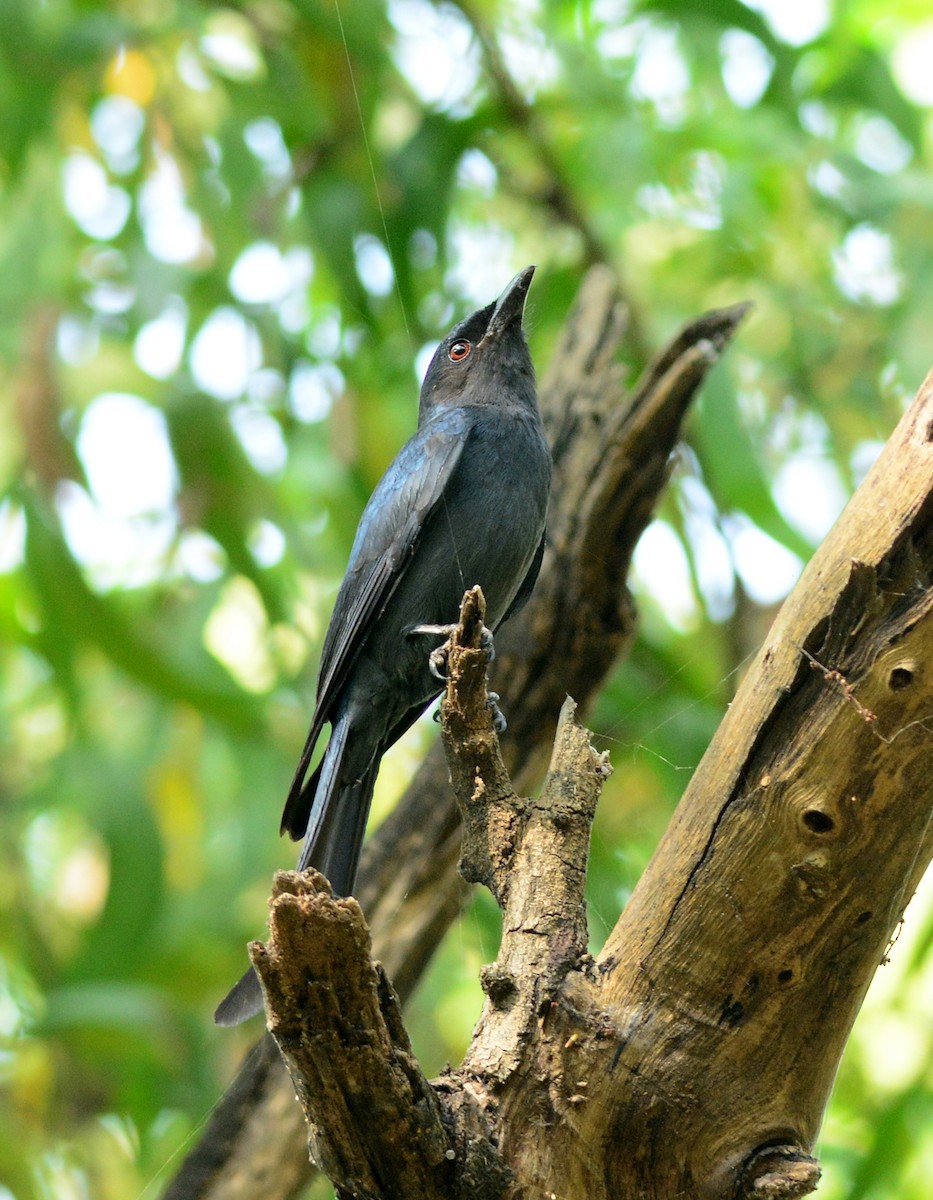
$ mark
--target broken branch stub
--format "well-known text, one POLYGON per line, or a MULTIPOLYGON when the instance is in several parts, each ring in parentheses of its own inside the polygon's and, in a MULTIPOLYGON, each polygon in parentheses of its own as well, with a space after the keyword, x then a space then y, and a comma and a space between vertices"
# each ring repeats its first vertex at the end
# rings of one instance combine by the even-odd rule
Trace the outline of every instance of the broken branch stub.
POLYGON ((498 1091, 506 1087, 538 1035, 541 1013, 556 997, 568 975, 588 965, 584 891, 591 829, 601 788, 610 771, 607 754, 594 751, 588 732, 576 721, 576 703, 568 697, 562 707, 550 767, 538 801, 517 798, 499 754, 486 697, 487 652, 481 646, 483 598, 479 587, 464 595, 460 624, 451 636, 448 658, 448 687, 441 711, 445 750, 464 826, 461 865, 470 878, 489 887, 503 912, 503 929, 497 961, 483 969, 481 981, 488 1000, 459 1076, 478 1079, 498 1091))
POLYGON ((367 1200, 442 1200, 450 1195, 447 1178, 453 1155, 437 1095, 420 1070, 402 1021, 398 1001, 382 968, 371 959, 371 936, 355 899, 336 899, 325 877, 313 870, 277 873, 270 905, 270 935, 268 943, 252 942, 249 953, 262 984, 270 1030, 281 1051, 308 1124, 311 1157, 341 1192, 367 1200))
POLYGON ((501 907, 507 899, 510 879, 510 865, 525 804, 514 792, 500 752, 487 697, 486 676, 490 655, 483 645, 485 601, 481 588, 477 585, 466 592, 461 605, 460 620, 449 637, 447 659, 448 683, 441 707, 444 746, 452 787, 458 799, 464 828, 459 869, 465 881, 487 885, 501 907))

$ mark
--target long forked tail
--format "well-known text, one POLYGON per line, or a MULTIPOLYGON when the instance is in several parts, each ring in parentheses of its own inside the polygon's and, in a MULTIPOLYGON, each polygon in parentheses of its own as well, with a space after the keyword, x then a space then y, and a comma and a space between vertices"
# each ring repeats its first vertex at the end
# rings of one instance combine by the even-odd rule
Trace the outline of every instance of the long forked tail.
MULTIPOLYGON (((353 889, 379 761, 378 754, 361 777, 348 786, 340 786, 341 771, 347 751, 349 720, 344 716, 336 724, 320 767, 312 777, 316 786, 314 795, 310 799, 310 814, 306 836, 297 867, 300 872, 310 865, 325 873, 338 897, 349 895, 353 889)), ((234 1026, 263 1011, 263 998, 258 978, 251 967, 220 1003, 214 1013, 215 1024, 222 1026, 234 1026)))

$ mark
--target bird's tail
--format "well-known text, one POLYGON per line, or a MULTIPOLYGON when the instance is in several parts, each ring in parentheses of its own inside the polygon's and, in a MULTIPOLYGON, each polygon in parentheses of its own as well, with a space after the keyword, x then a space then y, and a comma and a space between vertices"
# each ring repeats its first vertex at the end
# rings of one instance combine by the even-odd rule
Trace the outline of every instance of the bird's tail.
POLYGON ((335 726, 323 760, 314 795, 309 807, 309 820, 297 869, 301 871, 312 865, 326 875, 338 897, 349 895, 353 889, 378 766, 378 754, 353 783, 342 785, 350 720, 345 716, 340 718, 335 726))
POLYGON ((224 1027, 232 1027, 239 1024, 262 1011, 264 1003, 261 985, 254 969, 250 966, 216 1008, 213 1019, 216 1025, 224 1027))
MULTIPOLYGON (((353 889, 378 766, 378 754, 359 779, 342 787, 340 782, 348 745, 349 719, 345 714, 336 723, 319 769, 309 780, 317 786, 311 799, 308 826, 297 868, 300 872, 311 865, 327 876, 337 896, 350 895, 353 889)), ((220 1003, 214 1013, 214 1023, 223 1026, 234 1026, 263 1010, 263 998, 258 978, 251 967, 220 1003)))

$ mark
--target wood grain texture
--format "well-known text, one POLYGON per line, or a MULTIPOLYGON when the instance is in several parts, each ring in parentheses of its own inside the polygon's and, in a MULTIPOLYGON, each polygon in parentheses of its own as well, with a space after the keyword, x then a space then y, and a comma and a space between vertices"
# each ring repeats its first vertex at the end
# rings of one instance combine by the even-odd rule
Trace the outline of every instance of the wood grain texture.
MULTIPOLYGON (((789 598, 695 775, 661 843, 596 964, 596 974, 569 974, 538 1057, 551 1048, 550 1078, 586 1078, 583 1101, 555 1103, 546 1115, 547 1131, 510 1164, 524 1183, 514 1194, 631 1198, 793 1196, 813 1190, 820 1172, 810 1155, 842 1051, 860 1004, 933 850, 933 382, 931 377, 789 598)), ((540 1088, 510 1120, 541 1119, 540 1088)))
POLYGON ((270 939, 250 945, 251 958, 262 983, 270 1032, 280 1048, 308 1126, 311 1155, 341 1192, 365 1200, 439 1200, 450 1195, 449 1141, 437 1095, 420 1070, 402 1022, 399 1001, 380 966, 372 961, 370 933, 354 898, 336 899, 325 877, 316 871, 278 873, 270 903, 270 939))

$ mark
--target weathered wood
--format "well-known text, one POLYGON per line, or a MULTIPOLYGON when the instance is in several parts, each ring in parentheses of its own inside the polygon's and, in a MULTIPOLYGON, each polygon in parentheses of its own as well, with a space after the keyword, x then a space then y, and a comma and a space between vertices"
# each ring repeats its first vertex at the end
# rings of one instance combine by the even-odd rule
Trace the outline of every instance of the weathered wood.
POLYGON ((804 1195, 816 1185, 820 1171, 810 1155, 844 1044, 861 1001, 933 849, 933 375, 788 600, 696 773, 663 839, 597 962, 595 974, 571 973, 539 1039, 497 1098, 504 1128, 546 1121, 547 1136, 525 1140, 508 1160, 522 1185, 514 1195, 656 1200, 804 1195), (542 1082, 581 1079, 576 1100, 552 1085, 549 1108, 542 1114, 542 1082))
POLYGON ((524 1047, 532 1040, 542 1009, 553 1001, 566 975, 586 961, 588 940, 584 894, 590 833, 602 784, 611 772, 607 754, 594 751, 587 733, 575 720, 575 703, 568 697, 562 708, 551 764, 539 798, 533 802, 516 796, 505 768, 485 699, 487 656, 479 641, 486 604, 478 586, 465 595, 458 625, 448 643, 448 683, 441 710, 444 745, 463 826, 461 874, 489 888, 503 912, 502 933, 497 961, 482 970, 482 983, 487 999, 459 1077, 468 1083, 471 1094, 493 1090, 520 1068, 524 1047))
POLYGON ((555 1003, 567 974, 589 968, 584 893, 590 832, 601 787, 609 772, 606 754, 593 750, 587 733, 575 722, 573 701, 565 701, 548 776, 537 802, 523 800, 514 793, 500 751, 487 698, 488 647, 483 641, 485 600, 476 586, 464 596, 459 622, 444 647, 449 681, 441 707, 443 739, 463 824, 462 868, 469 877, 490 887, 504 912, 499 958, 482 975, 487 1001, 465 1063, 431 1088, 414 1058, 395 995, 380 965, 372 960, 369 932, 355 899, 336 899, 325 878, 316 871, 278 873, 270 905, 271 936, 267 944, 252 943, 251 956, 262 983, 269 1029, 280 1048, 308 1125, 311 1157, 335 1185, 338 1196, 372 1200, 506 1200, 516 1183, 510 1163, 519 1127, 504 1119, 495 1095, 525 1068, 525 1052, 539 1041, 543 1014, 555 1003))
POLYGON ((488 1000, 466 1063, 433 1090, 415 1061, 396 996, 381 965, 372 960, 370 935, 356 899, 336 899, 326 879, 317 871, 278 873, 270 902, 270 937, 266 944, 254 941, 249 952, 262 984, 269 1030, 281 1051, 309 1130, 310 1157, 334 1184, 339 1196, 376 1200, 503 1200, 513 1178, 486 1117, 496 1115, 488 1093, 520 1067, 523 1045, 533 1039, 543 1006, 553 1001, 566 975, 588 958, 584 892, 590 832, 602 783, 610 771, 605 754, 596 753, 575 718, 573 701, 565 701, 550 769, 539 802, 522 801, 514 792, 500 753, 487 698, 488 647, 483 643, 485 600, 478 586, 465 595, 458 624, 445 647, 449 684, 441 707, 444 742, 463 825, 461 868, 466 877, 490 887, 503 909, 504 925, 499 957, 482 977, 488 1000))
POLYGON ((465 1173, 476 1179, 485 1163, 492 1163, 493 1190, 483 1189, 489 1198, 500 1195, 505 1176, 492 1153, 475 1153, 475 1139, 461 1139, 467 1162, 457 1164, 452 1120, 445 1129, 440 1101, 419 1067, 403 1024, 399 1002, 381 966, 372 960, 370 934, 356 900, 335 898, 326 878, 316 871, 278 873, 270 903, 270 936, 266 945, 255 941, 249 951, 263 987, 269 1028, 283 1056, 308 1125, 311 1157, 336 1185, 339 1194, 366 1200, 443 1200, 460 1194, 459 1181, 465 1173))
POLYGON ((443 649, 447 663, 447 685, 440 710, 450 781, 458 802, 462 827, 459 874, 470 883, 485 883, 502 906, 508 893, 514 856, 527 811, 527 803, 516 795, 503 762, 486 695, 487 670, 490 654, 482 644, 486 606, 482 590, 477 584, 463 598, 458 622, 443 649))

